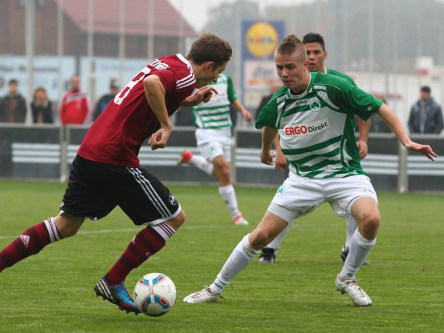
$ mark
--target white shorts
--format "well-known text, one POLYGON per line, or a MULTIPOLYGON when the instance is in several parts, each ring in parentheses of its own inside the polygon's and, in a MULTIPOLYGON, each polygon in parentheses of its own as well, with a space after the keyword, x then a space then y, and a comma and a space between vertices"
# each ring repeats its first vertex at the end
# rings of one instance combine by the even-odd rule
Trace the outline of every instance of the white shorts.
POLYGON ((217 157, 223 154, 229 163, 231 159, 231 127, 227 127, 222 129, 196 129, 195 135, 196 137, 197 145, 202 156, 210 162, 211 162, 217 157))
POLYGON ((377 204, 378 202, 376 193, 368 177, 363 175, 352 176, 345 178, 314 179, 310 178, 302 177, 290 172, 289 176, 277 191, 268 209, 268 211, 290 223, 296 218, 307 214, 313 211, 323 203, 326 202, 330 203, 335 213, 339 216, 347 218, 351 217, 351 207, 356 200, 362 197, 371 197, 377 204))

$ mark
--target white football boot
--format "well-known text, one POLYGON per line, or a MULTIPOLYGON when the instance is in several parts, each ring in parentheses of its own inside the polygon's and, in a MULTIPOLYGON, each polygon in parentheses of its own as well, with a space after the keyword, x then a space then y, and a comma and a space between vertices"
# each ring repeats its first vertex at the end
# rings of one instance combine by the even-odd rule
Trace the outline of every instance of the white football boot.
POLYGON ((369 306, 373 303, 369 297, 358 285, 355 278, 345 279, 347 280, 341 281, 340 275, 338 275, 335 283, 336 289, 342 293, 342 294, 347 293, 350 298, 355 305, 363 307, 365 306, 369 306))
POLYGON ((205 287, 203 290, 193 293, 187 296, 183 299, 183 302, 188 303, 207 303, 216 302, 217 300, 221 295, 221 294, 212 291, 209 287, 205 287))
POLYGON ((235 225, 247 225, 249 224, 247 220, 244 218, 242 214, 238 214, 237 216, 233 218, 233 221, 235 225))

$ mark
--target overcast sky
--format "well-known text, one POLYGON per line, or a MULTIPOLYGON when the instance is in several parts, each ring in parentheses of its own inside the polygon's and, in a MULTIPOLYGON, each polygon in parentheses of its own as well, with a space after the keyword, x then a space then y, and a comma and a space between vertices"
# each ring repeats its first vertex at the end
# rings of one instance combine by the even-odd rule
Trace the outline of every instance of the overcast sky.
MULTIPOLYGON (((183 12, 186 19, 189 24, 198 32, 200 32, 200 30, 205 24, 207 20, 207 12, 209 8, 215 7, 222 3, 232 3, 237 0, 167 0, 177 8, 179 12, 183 12)), ((292 4, 300 4, 314 1, 312 0, 249 0, 252 2, 258 3, 262 9, 269 4, 281 4, 285 5, 292 4)))

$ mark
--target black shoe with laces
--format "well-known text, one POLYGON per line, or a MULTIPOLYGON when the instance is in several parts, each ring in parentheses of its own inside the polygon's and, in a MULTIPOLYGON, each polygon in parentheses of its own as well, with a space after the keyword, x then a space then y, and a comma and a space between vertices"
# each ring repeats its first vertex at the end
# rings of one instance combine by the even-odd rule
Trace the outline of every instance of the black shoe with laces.
MULTIPOLYGON (((342 259, 344 263, 347 257, 349 252, 349 248, 344 245, 341 252, 341 259, 342 259)), ((366 259, 363 263, 363 265, 370 265, 370 262, 367 260, 366 259)))
POLYGON ((276 256, 276 250, 272 248, 263 248, 261 251, 260 256, 258 260, 259 263, 268 263, 270 264, 275 262, 276 256))

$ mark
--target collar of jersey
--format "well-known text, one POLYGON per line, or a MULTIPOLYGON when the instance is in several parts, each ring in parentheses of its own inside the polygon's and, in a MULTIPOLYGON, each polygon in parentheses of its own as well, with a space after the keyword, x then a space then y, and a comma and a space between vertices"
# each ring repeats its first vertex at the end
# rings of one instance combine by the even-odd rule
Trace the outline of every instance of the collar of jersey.
POLYGON ((192 74, 193 73, 194 75, 193 69, 190 63, 183 55, 178 53, 179 54, 176 54, 177 57, 184 63, 185 63, 190 70, 192 74))

